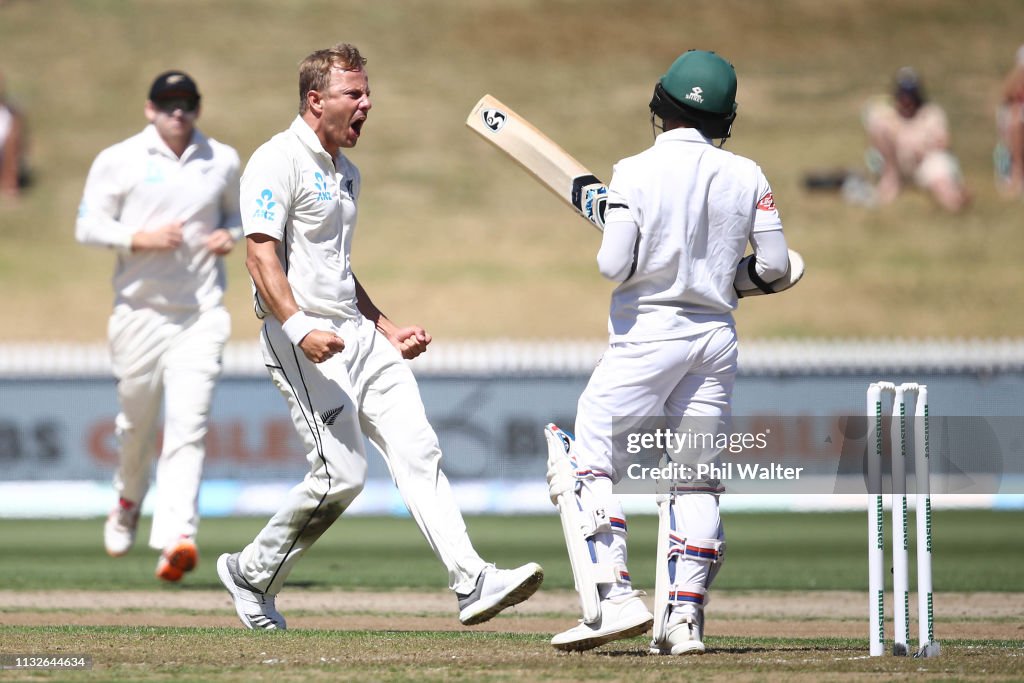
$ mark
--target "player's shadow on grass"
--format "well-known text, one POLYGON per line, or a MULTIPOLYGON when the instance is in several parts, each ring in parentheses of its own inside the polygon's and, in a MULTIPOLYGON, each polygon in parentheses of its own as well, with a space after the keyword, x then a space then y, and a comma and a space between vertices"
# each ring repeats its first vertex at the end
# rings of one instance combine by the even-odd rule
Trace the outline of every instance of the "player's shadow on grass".
POLYGON ((626 657, 643 657, 648 655, 648 645, 629 650, 624 649, 610 650, 601 650, 592 652, 568 653, 569 654, 577 654, 581 656, 586 656, 591 653, 594 656, 613 658, 626 657))
MULTIPOLYGON (((726 655, 739 655, 776 653, 785 652, 789 653, 804 652, 831 652, 837 648, 826 646, 805 645, 807 646, 783 646, 779 647, 763 646, 742 646, 720 647, 709 646, 707 651, 702 657, 712 656, 717 654, 726 655)), ((679 658, 663 655, 651 654, 646 646, 641 649, 602 650, 591 653, 595 656, 612 658, 627 657, 664 657, 669 660, 679 658)), ((573 654, 585 655, 588 653, 568 653, 573 654)))
MULTIPOLYGON (((223 584, 216 580, 211 581, 195 580, 190 579, 188 582, 173 583, 161 582, 159 589, 173 591, 182 591, 186 592, 197 591, 224 590, 223 584)), ((302 589, 337 588, 337 587, 324 582, 310 581, 291 581, 287 584, 289 589, 302 589)))
POLYGON ((841 648, 819 645, 791 646, 745 646, 719 647, 709 646, 704 656, 716 654, 752 654, 802 652, 833 652, 841 648))

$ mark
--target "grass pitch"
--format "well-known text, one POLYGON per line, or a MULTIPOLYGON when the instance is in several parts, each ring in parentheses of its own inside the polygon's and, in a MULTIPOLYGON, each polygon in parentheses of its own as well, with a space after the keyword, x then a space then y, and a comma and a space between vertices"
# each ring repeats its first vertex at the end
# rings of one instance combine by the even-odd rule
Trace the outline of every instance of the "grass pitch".
MULTIPOLYGON (((560 655, 547 645, 551 634, 574 623, 578 609, 556 517, 468 518, 470 532, 481 555, 505 566, 536 559, 546 567, 546 582, 536 597, 479 628, 461 628, 455 617, 455 601, 444 588, 445 574, 408 518, 344 518, 332 527, 294 572, 279 601, 292 629, 280 634, 255 633, 242 630, 215 575, 214 558, 247 542, 264 520, 212 519, 202 522, 202 563, 181 585, 163 586, 151 578, 156 554, 140 546, 116 561, 105 556, 101 546, 101 520, 0 520, 0 572, 6 578, 0 596, 0 655, 40 653, 93 656, 91 671, 4 671, 0 680, 197 680, 233 681, 352 680, 393 681, 453 680, 660 681, 679 674, 680 666, 699 667, 701 677, 712 680, 833 680, 850 676, 958 680, 1020 680, 1024 675, 1020 624, 1024 618, 1022 513, 937 510, 935 517, 936 634, 944 649, 941 657, 929 660, 866 657, 866 522, 864 514, 734 514, 725 516, 729 547, 709 610, 708 655, 689 660, 648 656, 645 637, 619 642, 584 654, 560 655)), ((655 517, 630 517, 630 569, 637 587, 652 589, 655 517)))

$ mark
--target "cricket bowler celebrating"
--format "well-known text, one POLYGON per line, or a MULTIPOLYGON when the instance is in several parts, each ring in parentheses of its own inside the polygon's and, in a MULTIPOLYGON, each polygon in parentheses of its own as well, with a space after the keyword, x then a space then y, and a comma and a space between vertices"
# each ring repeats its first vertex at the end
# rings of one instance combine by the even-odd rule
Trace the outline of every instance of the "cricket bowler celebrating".
POLYGON ((115 306, 107 328, 120 408, 116 424, 120 461, 113 481, 120 498, 104 525, 105 549, 113 558, 126 554, 134 545, 140 509, 149 487, 152 463, 157 454, 157 424, 162 405, 164 413, 163 440, 156 468, 157 493, 149 544, 162 552, 155 574, 163 580, 177 581, 197 564, 198 498, 204 458, 208 418, 215 383, 220 375, 223 348, 230 334, 230 317, 222 302, 226 279, 222 258, 243 235, 238 203, 239 156, 234 149, 202 134, 195 126, 200 110, 200 94, 193 79, 181 71, 168 71, 154 79, 144 111, 150 124, 140 133, 100 152, 88 175, 76 223, 76 238, 83 244, 116 249, 115 306))
POLYGON ((661 118, 661 132, 650 149, 617 163, 609 186, 603 238, 596 262, 602 275, 618 284, 612 295, 609 322, 610 344, 578 402, 575 439, 551 424, 546 429, 549 449, 548 480, 551 497, 559 507, 584 616, 578 625, 554 636, 551 644, 558 649, 580 651, 644 633, 654 625, 653 653, 678 655, 703 652, 704 602, 722 562, 725 546, 717 496, 724 490, 719 480, 680 480, 659 497, 659 553, 653 616, 632 586, 627 568, 627 524, 620 501, 611 488, 624 474, 631 458, 612 437, 614 416, 661 416, 675 427, 692 418, 717 426, 729 415, 737 363, 737 337, 731 312, 737 307, 737 290, 750 289, 752 282, 766 292, 790 270, 788 250, 770 187, 758 165, 711 143, 729 138, 736 111, 737 80, 733 66, 713 52, 690 50, 679 57, 657 83, 650 105, 652 126, 661 118), (748 242, 754 249, 753 259, 743 259, 748 242))
POLYGON ((542 582, 543 570, 533 562, 513 570, 500 570, 485 562, 473 548, 447 479, 440 467, 441 453, 435 433, 427 421, 415 378, 405 361, 423 353, 432 338, 420 326, 398 327, 372 303, 351 269, 350 254, 361 182, 359 171, 341 151, 356 146, 372 105, 365 60, 353 45, 341 44, 308 55, 299 66, 299 113, 290 126, 255 151, 241 180, 241 204, 248 251, 247 266, 254 282, 257 314, 265 320, 260 341, 271 379, 287 401, 296 428, 308 449, 309 474, 289 492, 281 508, 243 551, 219 557, 218 576, 232 596, 239 618, 248 629, 285 629, 285 619, 276 609, 275 598, 296 562, 353 501, 363 487, 367 466, 363 443, 364 434, 381 453, 411 515, 448 572, 450 589, 456 591, 462 624, 478 624, 532 595, 542 582))

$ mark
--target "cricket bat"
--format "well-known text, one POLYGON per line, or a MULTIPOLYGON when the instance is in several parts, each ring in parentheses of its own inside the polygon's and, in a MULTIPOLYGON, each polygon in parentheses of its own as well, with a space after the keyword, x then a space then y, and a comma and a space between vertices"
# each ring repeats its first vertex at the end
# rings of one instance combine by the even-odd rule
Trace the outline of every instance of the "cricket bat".
MULTIPOLYGON (((604 231, 604 218, 607 201, 607 186, 567 152, 526 120, 488 93, 476 103, 466 121, 467 126, 507 154, 561 199, 566 202, 600 231, 604 231)), ((804 262, 799 252, 789 249, 790 262, 788 271, 784 276, 770 283, 764 283, 752 278, 752 255, 743 259, 738 267, 734 286, 739 298, 778 293, 794 286, 804 275, 804 262)))
POLYGON ((601 232, 604 227, 604 216, 607 199, 607 186, 562 148, 518 114, 489 94, 483 96, 473 108, 465 124, 511 157, 562 200, 566 202, 601 232))

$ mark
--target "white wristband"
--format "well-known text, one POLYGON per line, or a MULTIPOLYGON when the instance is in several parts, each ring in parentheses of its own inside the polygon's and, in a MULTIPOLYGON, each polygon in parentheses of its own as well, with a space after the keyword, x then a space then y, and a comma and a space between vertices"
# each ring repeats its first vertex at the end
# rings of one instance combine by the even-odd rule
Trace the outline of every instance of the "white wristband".
POLYGON ((293 345, 298 346, 302 339, 312 331, 317 328, 315 320, 300 310, 288 318, 282 325, 282 329, 293 345))

